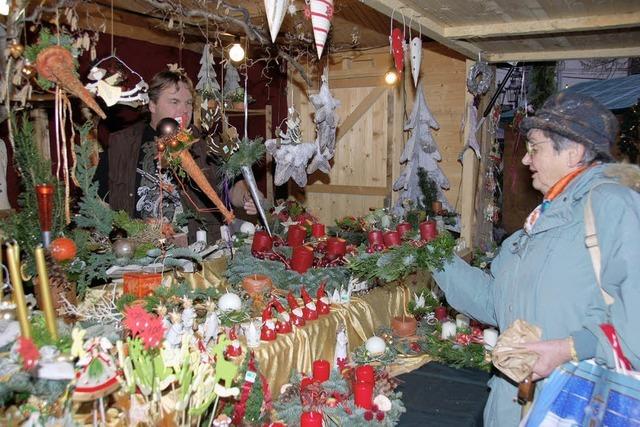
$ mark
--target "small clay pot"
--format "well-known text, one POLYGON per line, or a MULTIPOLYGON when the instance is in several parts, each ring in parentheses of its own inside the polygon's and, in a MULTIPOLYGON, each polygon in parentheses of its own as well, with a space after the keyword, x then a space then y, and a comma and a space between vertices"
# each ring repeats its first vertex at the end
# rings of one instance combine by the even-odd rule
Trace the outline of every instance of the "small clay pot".
POLYGON ((412 317, 403 315, 394 317, 391 324, 394 334, 400 337, 406 337, 410 336, 415 335, 417 327, 417 321, 412 317))
POLYGON ((272 281, 268 276, 259 274, 253 274, 243 278, 242 285, 246 292, 250 295, 261 293, 272 288, 272 281))

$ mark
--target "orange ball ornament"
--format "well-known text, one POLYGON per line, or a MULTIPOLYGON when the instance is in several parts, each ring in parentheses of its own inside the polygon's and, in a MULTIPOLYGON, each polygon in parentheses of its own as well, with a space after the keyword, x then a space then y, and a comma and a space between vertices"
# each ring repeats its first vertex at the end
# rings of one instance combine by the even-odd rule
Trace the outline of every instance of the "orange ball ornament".
POLYGON ((75 242, 71 239, 64 237, 59 237, 52 241, 49 247, 49 251, 53 259, 59 262, 70 260, 75 257, 77 252, 77 248, 75 242))

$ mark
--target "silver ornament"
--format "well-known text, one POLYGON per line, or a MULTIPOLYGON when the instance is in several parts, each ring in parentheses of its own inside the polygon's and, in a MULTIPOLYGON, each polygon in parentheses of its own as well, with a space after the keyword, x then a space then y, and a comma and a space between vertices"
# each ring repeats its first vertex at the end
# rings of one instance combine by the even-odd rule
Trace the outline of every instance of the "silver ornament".
POLYGON ((117 258, 128 259, 132 259, 134 251, 134 247, 133 242, 127 239, 119 239, 113 243, 112 248, 113 252, 117 258))

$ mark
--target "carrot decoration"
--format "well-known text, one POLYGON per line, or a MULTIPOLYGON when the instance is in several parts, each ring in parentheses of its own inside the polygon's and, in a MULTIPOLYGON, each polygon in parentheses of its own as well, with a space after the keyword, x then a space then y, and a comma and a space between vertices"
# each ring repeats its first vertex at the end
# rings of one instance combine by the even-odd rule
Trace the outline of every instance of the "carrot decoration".
POLYGON ((107 118, 105 114, 88 91, 82 84, 75 75, 73 71, 75 67, 73 57, 69 50, 59 45, 54 45, 41 50, 37 55, 35 64, 40 77, 52 81, 79 98, 103 119, 107 118))
POLYGON ((194 142, 194 137, 187 130, 179 129, 179 125, 176 120, 169 118, 164 118, 156 126, 157 131, 161 136, 156 141, 160 154, 166 150, 170 159, 177 160, 182 168, 196 184, 215 205, 223 215, 227 223, 231 223, 235 218, 234 214, 227 209, 225 205, 209 182, 201 169, 196 163, 189 151, 189 146, 194 142))

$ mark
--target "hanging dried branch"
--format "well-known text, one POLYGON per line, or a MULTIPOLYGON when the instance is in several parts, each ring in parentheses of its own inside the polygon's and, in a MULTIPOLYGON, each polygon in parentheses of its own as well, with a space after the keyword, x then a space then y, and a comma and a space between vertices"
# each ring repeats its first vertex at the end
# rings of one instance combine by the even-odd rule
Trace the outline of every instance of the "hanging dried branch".
POLYGON ((243 7, 231 5, 222 0, 218 1, 217 6, 217 10, 224 9, 241 13, 242 19, 226 14, 218 14, 205 9, 186 8, 181 4, 163 0, 143 0, 148 4, 161 11, 175 14, 189 18, 200 18, 205 20, 209 20, 219 25, 232 26, 238 27, 243 30, 250 41, 255 42, 266 48, 268 54, 272 48, 276 48, 276 57, 282 58, 290 63, 299 73, 309 87, 311 83, 303 67, 287 52, 280 47, 272 44, 269 35, 262 28, 258 27, 251 23, 249 12, 243 7))

